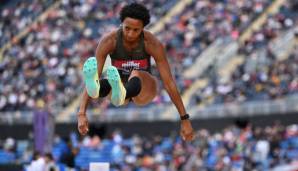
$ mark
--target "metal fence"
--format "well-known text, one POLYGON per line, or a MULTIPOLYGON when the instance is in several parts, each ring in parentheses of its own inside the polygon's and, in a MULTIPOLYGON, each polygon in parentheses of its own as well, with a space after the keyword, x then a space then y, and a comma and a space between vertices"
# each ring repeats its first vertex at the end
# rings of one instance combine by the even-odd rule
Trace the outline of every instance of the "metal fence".
MULTIPOLYGON (((224 117, 240 117, 249 116, 264 115, 277 114, 298 113, 298 94, 294 94, 296 95, 289 96, 283 99, 264 101, 257 101, 242 103, 233 103, 217 105, 213 105, 209 107, 203 108, 196 107, 191 107, 188 111, 193 119, 223 118, 224 117)), ((152 105, 147 107, 117 108, 108 109, 104 111, 96 111, 88 110, 88 117, 90 122, 122 122, 143 121, 147 121, 164 120, 162 113, 169 105, 159 104, 161 105, 152 105)), ((33 112, 20 111, 16 112, 4 112, 0 113, 0 123, 10 124, 19 123, 32 123, 33 112)), ((69 122, 77 122, 76 114, 72 114, 68 121, 69 122)), ((176 120, 180 118, 177 112, 172 114, 173 118, 170 120, 176 120)))
POLYGON ((263 101, 257 101, 242 103, 233 103, 218 105, 213 105, 209 107, 205 108, 202 108, 194 107, 189 110, 192 115, 193 118, 208 118, 231 117, 249 116, 260 115, 280 114, 293 113, 298 113, 298 95, 293 95, 283 99, 263 101))

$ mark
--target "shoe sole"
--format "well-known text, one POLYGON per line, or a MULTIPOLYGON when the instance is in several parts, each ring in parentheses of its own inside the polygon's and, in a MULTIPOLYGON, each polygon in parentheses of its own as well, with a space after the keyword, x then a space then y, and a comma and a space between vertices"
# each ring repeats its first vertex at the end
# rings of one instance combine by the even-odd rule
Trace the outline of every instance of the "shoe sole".
POLYGON ((85 62, 83 66, 83 73, 84 81, 88 95, 93 98, 98 98, 99 94, 100 85, 99 84, 97 68, 97 61, 95 57, 89 57, 85 62))
POLYGON ((112 88, 111 102, 116 106, 119 106, 123 104, 125 100, 125 98, 126 92, 124 87, 121 81, 120 75, 119 74, 117 68, 113 66, 109 66, 107 69, 107 75, 108 81, 112 88))

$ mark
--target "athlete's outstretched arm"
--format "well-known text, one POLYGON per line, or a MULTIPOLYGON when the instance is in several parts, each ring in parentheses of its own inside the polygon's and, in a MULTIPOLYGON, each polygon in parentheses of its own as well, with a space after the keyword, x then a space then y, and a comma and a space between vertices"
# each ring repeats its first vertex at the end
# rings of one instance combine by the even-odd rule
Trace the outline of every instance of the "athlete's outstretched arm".
MULTIPOLYGON (((181 116, 185 116, 183 115, 187 114, 181 97, 171 73, 170 67, 166 57, 166 53, 164 48, 161 42, 151 35, 149 39, 149 43, 148 43, 146 48, 148 52, 152 55, 155 60, 158 69, 165 88, 169 95, 172 101, 176 107, 180 115, 181 116)), ((188 120, 183 120, 181 123, 181 132, 180 132, 183 139, 188 141, 193 139, 194 138, 192 126, 190 120, 186 119, 188 120)))
MULTIPOLYGON (((105 36, 100 40, 96 49, 96 57, 97 61, 98 75, 100 79, 102 72, 105 61, 107 56, 112 50, 114 46, 113 36, 111 32, 110 34, 109 34, 105 36)), ((91 99, 88 94, 86 89, 85 87, 81 96, 81 102, 78 114, 77 113, 78 123, 78 129, 80 133, 80 134, 85 135, 88 131, 88 126, 89 128, 88 122, 87 115, 86 117, 86 112, 90 99, 91 99)))

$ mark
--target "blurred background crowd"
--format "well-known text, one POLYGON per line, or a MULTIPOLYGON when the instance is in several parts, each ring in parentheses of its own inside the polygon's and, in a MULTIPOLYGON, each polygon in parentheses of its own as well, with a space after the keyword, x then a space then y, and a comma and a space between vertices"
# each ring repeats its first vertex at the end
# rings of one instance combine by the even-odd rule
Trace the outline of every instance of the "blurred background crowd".
MULTIPOLYGON (((161 40, 165 47, 173 74, 182 95, 188 91, 198 79, 207 78, 207 84, 197 89, 190 95, 191 107, 209 107, 234 103, 258 102, 276 100, 298 95, 298 0, 200 0, 196 1, 160 0, 136 0, 150 9, 151 23, 146 29, 152 30, 158 23, 163 22, 163 28, 154 31, 155 35, 161 40), (224 44, 237 43, 238 47, 234 55, 240 62, 233 65, 230 75, 224 78, 217 70, 221 67, 213 63, 200 75, 188 78, 183 75, 188 69, 192 67, 205 51, 214 46, 218 40, 223 40, 224 44), (254 29, 249 37, 242 40, 242 36, 253 23, 259 19, 278 2, 282 2, 275 13, 268 14, 258 29, 254 29), (161 20, 169 16, 168 21, 161 20), (184 7, 177 11, 179 5, 184 7), (170 14, 174 8, 176 13, 170 14), (293 47, 285 50, 286 46, 293 47)), ((81 69, 83 63, 88 57, 93 56, 99 39, 105 33, 120 26, 119 13, 122 7, 131 1, 63 0, 15 0, 11 1, 5 0, 0 6, 0 120, 2 113, 16 112, 28 114, 44 107, 55 117, 59 117, 59 112, 70 106, 79 96, 83 88, 81 69)), ((279 170, 283 167, 298 168, 298 125, 284 125, 277 123, 263 128, 248 123, 244 125, 231 125, 220 131, 212 132, 206 129, 197 130, 197 139, 191 143, 185 143, 175 133, 165 137, 158 135, 151 137, 137 135, 125 138, 120 130, 104 137, 93 135, 81 137, 74 133, 67 137, 55 136, 53 145, 46 150, 36 150, 36 145, 32 144, 33 135, 26 140, 19 140, 12 138, 0 139, 0 164, 17 163, 26 166, 28 171, 33 167, 53 168, 60 170, 71 168, 79 170, 87 170, 89 161, 110 161, 112 170, 135 170, 139 171, 156 170, 160 171, 177 170, 193 171, 198 170, 266 170, 271 169, 279 170)), ((157 105, 166 106, 170 104, 170 99, 160 83, 159 94, 148 107, 157 105)), ((92 110, 100 108, 113 109, 112 105, 100 102, 91 103, 92 110)), ((153 66, 153 73, 158 77, 158 73, 153 66)), ((136 106, 130 105, 126 108, 133 108, 136 106)), ((221 54, 217 54, 219 59, 221 54)))
POLYGON ((66 137, 56 136, 54 142, 52 153, 42 153, 36 152, 32 154, 33 147, 30 141, 18 140, 8 138, 0 143, 2 149, 0 153, 1 158, 0 163, 9 162, 14 162, 21 163, 30 171, 31 168, 40 168, 53 167, 57 170, 62 170, 68 168, 80 170, 88 170, 90 162, 109 162, 112 171, 128 171, 132 170, 143 171, 151 170, 162 171, 172 170, 199 171, 220 170, 224 171, 253 170, 281 170, 285 168, 292 168, 289 170, 298 170, 298 125, 293 125, 285 126, 276 121, 273 125, 264 128, 253 126, 252 124, 244 122, 238 122, 237 124, 231 125, 218 132, 211 132, 205 129, 196 130, 197 139, 191 143, 187 143, 174 133, 166 137, 157 135, 149 137, 137 135, 127 137, 123 137, 121 131, 115 131, 111 134, 103 138, 96 134, 80 138, 75 132, 66 137))
MULTIPOLYGON (((1 111, 14 110, 33 110, 37 98, 50 105, 63 108, 70 104, 82 89, 80 67, 86 58, 94 55, 95 48, 101 35, 110 30, 117 29, 120 23, 118 16, 120 9, 127 3, 120 1, 106 2, 88 1, 63 1, 60 5, 49 12, 47 17, 43 22, 29 23, 54 2, 32 1, 9 3, 1 8, 1 16, 5 22, 1 22, 1 42, 12 41, 13 46, 4 52, 0 68, 1 85, 0 106, 1 111), (30 27, 27 35, 17 40, 12 39, 18 34, 23 31, 26 26, 30 27)), ((229 37, 236 40, 239 35, 271 2, 266 0, 240 1, 229 0, 225 1, 212 1, 205 0, 192 2, 185 9, 166 23, 165 28, 157 33, 158 38, 163 42, 167 50, 168 58, 181 93, 190 86, 193 81, 182 77, 181 73, 193 63, 202 51, 218 38, 229 37)), ((282 32, 297 25, 297 15, 290 1, 285 3, 278 14, 269 18, 266 25, 258 31, 240 48, 249 58, 235 72, 231 81, 209 85, 205 88, 210 91, 209 86, 214 88, 215 103, 222 103, 226 97, 229 101, 231 96, 237 96, 240 92, 246 98, 250 92, 242 92, 237 86, 243 88, 246 80, 241 80, 243 75, 257 75, 241 68, 250 63, 249 59, 254 57, 258 48, 269 49, 270 40, 282 32), (220 91, 223 86, 226 90, 220 91)), ((151 9, 152 25, 177 3, 174 1, 140 1, 151 9)), ((154 101, 163 103, 170 102, 162 87, 160 95, 154 101)), ((272 53, 266 56, 267 66, 258 66, 263 68, 272 66, 268 63, 276 62, 272 53)), ((285 83, 293 85, 296 81, 290 77, 285 83)), ((268 80, 260 80, 262 87, 267 87, 264 82, 268 80)), ((289 58, 290 62, 297 66, 295 59, 289 58)), ((265 94, 269 94, 269 90, 265 88, 265 94)), ((265 77, 270 77, 266 70, 265 77)), ((296 71, 294 67, 292 73, 296 71)), ((281 91, 281 95, 286 94, 281 91)))

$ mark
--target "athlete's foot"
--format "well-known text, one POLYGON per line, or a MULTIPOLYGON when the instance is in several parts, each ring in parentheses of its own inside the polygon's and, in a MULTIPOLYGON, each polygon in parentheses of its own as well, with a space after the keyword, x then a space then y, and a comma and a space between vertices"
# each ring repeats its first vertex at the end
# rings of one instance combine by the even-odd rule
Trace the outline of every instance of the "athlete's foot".
POLYGON ((100 85, 99 82, 97 66, 97 62, 95 57, 89 57, 85 62, 83 66, 83 77, 86 88, 88 95, 92 98, 98 98, 99 94, 100 85))
POLYGON ((126 95, 126 90, 122 82, 119 74, 117 68, 113 66, 109 66, 107 69, 107 75, 108 81, 112 88, 111 103, 116 106, 120 106, 124 104, 126 95))

